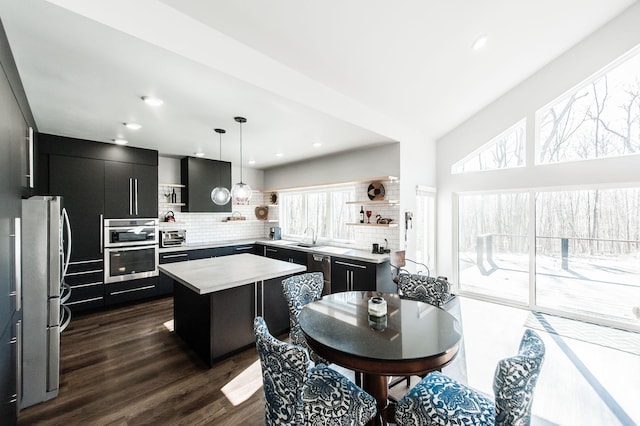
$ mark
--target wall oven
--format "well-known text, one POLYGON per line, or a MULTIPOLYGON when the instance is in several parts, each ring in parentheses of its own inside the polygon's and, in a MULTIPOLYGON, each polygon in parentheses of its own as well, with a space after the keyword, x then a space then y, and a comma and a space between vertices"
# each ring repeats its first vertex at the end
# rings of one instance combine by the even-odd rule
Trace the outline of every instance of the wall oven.
POLYGON ((158 276, 158 219, 105 219, 104 224, 104 282, 109 283, 158 276))

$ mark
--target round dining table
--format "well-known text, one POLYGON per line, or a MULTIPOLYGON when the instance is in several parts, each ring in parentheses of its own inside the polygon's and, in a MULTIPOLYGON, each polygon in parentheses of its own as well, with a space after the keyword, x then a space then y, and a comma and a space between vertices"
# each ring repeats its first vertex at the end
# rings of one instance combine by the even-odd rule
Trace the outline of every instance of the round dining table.
POLYGON ((388 400, 388 376, 423 375, 431 371, 439 370, 453 360, 457 353, 462 335, 460 324, 457 319, 443 309, 418 301, 402 298, 396 294, 362 291, 351 291, 331 294, 304 306, 299 317, 300 326, 311 348, 323 358, 332 363, 362 373, 362 387, 377 400, 377 416, 369 423, 376 425, 393 422, 395 417, 388 400), (369 315, 369 302, 372 297, 382 297, 386 303, 386 314, 381 316, 379 311, 375 316, 369 315))

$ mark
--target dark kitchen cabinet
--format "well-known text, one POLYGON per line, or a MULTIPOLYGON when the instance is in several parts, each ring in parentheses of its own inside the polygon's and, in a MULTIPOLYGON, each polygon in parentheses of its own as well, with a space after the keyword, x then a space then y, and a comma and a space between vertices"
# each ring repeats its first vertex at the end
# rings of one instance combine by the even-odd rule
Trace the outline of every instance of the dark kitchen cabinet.
POLYGON ((65 304, 71 309, 73 313, 102 307, 104 304, 104 275, 103 258, 97 258, 99 259, 71 262, 64 280, 71 288, 71 294, 69 299, 65 304))
MULTIPOLYGON (((190 251, 182 251, 180 252, 175 252, 159 253, 159 265, 165 264, 191 260, 190 259, 190 251)), ((172 278, 160 271, 159 275, 158 292, 159 295, 166 295, 172 293, 174 287, 172 278)))
POLYGON ((303 251, 296 250, 278 247, 269 246, 265 246, 265 256, 271 258, 276 259, 307 266, 307 253, 303 251))
POLYGON ((224 256, 234 254, 231 246, 226 247, 219 247, 203 249, 191 250, 189 253, 189 260, 193 260, 224 256))
POLYGON ((189 157, 186 157, 181 160, 181 183, 186 186, 182 193, 182 201, 187 205, 181 208, 183 212, 231 212, 232 208, 231 201, 225 205, 219 206, 212 202, 210 194, 213 189, 218 186, 223 186, 231 190, 231 163, 220 161, 189 157))
POLYGON ((375 291, 379 289, 382 291, 388 287, 388 283, 391 279, 389 262, 376 263, 372 263, 345 258, 337 258, 333 257, 331 263, 331 289, 332 293, 347 291, 375 291))
POLYGON ((0 211, 0 253, 0 425, 15 425, 17 421, 18 403, 20 396, 18 391, 20 359, 17 355, 21 336, 19 329, 22 316, 22 309, 19 299, 21 284, 18 272, 21 267, 21 255, 17 243, 20 237, 21 197, 31 195, 30 184, 26 176, 29 171, 27 139, 30 127, 36 126, 1 22, 0 22, 0 198, 2 205, 0 211))
POLYGON ((113 161, 105 161, 104 165, 105 185, 104 183, 105 218, 128 218, 132 217, 149 218, 155 218, 158 214, 158 181, 157 166, 153 166, 113 161))
MULTIPOLYGON (((262 293, 265 314, 264 317, 270 330, 276 333, 280 333, 289 329, 289 314, 288 305, 282 291, 282 280, 288 277, 283 277, 264 281, 264 287, 262 293)), ((303 251, 271 246, 264 246, 264 254, 266 257, 307 266, 307 253, 303 251)))
POLYGON ((135 301, 154 297, 158 295, 159 276, 155 276, 153 277, 122 281, 123 282, 109 283, 105 284, 105 305, 112 305, 135 301))
POLYGON ((72 261, 81 261, 102 259, 102 235, 103 229, 102 218, 105 208, 104 186, 105 184, 104 161, 94 159, 61 155, 49 155, 49 195, 62 195, 64 206, 68 211, 72 233, 72 261))
POLYGON ((2 377, 2 381, 0 381, 0 393, 3 399, 0 408, 0 419, 3 425, 15 425, 16 421, 18 402, 17 382, 19 379, 17 376, 17 363, 21 361, 17 357, 18 348, 21 344, 20 321, 14 319, 4 332, 0 332, 0 344, 2 348, 0 352, 0 377, 2 377))
POLYGON ((74 312, 102 307, 106 304, 118 303, 157 294, 158 282, 141 284, 139 279, 136 283, 105 287, 104 280, 103 234, 104 218, 157 217, 158 196, 157 181, 157 151, 135 148, 46 134, 38 134, 37 143, 36 192, 41 195, 61 195, 64 199, 64 206, 68 210, 72 232, 72 249, 71 262, 66 281, 72 288, 69 306, 74 312), (136 189, 137 182, 137 198, 131 191, 136 189), (138 212, 135 216, 136 201, 138 212))

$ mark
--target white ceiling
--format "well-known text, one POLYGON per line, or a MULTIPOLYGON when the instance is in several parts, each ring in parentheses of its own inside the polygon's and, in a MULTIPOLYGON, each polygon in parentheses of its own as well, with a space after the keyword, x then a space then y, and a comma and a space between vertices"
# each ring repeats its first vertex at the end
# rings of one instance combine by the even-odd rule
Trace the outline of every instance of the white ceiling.
POLYGON ((225 128, 222 159, 239 162, 239 128, 233 117, 241 114, 248 120, 243 129, 244 162, 255 160, 254 168, 267 168, 312 157, 402 140, 425 140, 439 138, 634 3, 630 0, 544 0, 532 1, 494 0, 406 0, 394 3, 387 0, 260 1, 148 0, 0 0, 0 12, 39 131, 105 142, 124 136, 132 146, 157 149, 163 154, 182 156, 204 150, 207 158, 218 158, 218 136, 211 130, 216 127, 225 128), (139 99, 147 94, 163 98, 166 104, 154 110, 139 99), (479 52, 470 47, 479 34, 488 34, 488 45, 479 52), (122 122, 139 122, 143 128, 134 132, 123 127, 122 122), (311 146, 315 141, 323 144, 318 149, 311 146))

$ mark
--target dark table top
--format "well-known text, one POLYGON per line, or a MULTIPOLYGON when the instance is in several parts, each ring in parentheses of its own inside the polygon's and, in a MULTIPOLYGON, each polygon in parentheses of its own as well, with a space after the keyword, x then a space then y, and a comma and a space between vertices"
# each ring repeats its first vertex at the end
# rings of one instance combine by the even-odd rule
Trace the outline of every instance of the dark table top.
POLYGON ((462 334, 460 323, 450 314, 442 309, 418 301, 402 299, 396 294, 360 291, 337 293, 325 296, 320 300, 306 305, 302 310, 299 318, 300 324, 305 334, 323 345, 352 356, 381 361, 403 361, 440 356, 457 350, 462 334), (387 301, 387 313, 386 318, 376 320, 368 315, 368 300, 374 296, 381 296, 387 301))

